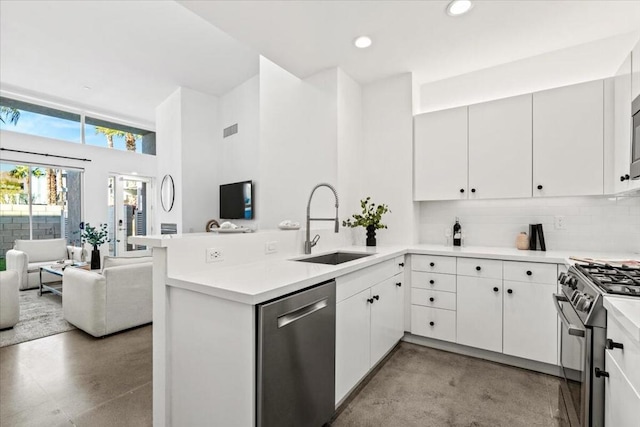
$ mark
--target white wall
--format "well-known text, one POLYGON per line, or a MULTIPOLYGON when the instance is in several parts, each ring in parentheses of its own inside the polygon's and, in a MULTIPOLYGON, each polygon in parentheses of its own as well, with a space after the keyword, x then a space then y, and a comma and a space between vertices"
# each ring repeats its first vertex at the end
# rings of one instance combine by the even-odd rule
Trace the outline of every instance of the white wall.
MULTIPOLYGON (((327 91, 325 85, 330 85, 333 77, 329 74, 312 78, 310 82, 301 80, 265 58, 260 57, 260 184, 257 190, 257 200, 256 215, 261 229, 274 229, 282 220, 289 219, 304 223, 308 198, 313 186, 324 181, 336 186, 337 179, 335 110, 334 95, 327 91)), ((314 216, 335 216, 331 192, 324 188, 317 191, 312 212, 314 216)))
MULTIPOLYGON (((129 152, 35 136, 8 131, 0 131, 0 145, 4 148, 88 159, 89 162, 36 155, 6 152, 1 152, 2 162, 31 163, 72 168, 84 169, 83 220, 93 224, 104 223, 108 222, 108 178, 110 174, 122 174, 129 175, 136 174, 141 177, 155 178, 158 170, 157 156, 129 152)), ((156 227, 153 232, 159 231, 156 227)))
POLYGON ((498 200, 479 200, 424 202, 420 203, 420 243, 445 244, 444 230, 452 228, 456 216, 460 218, 466 246, 490 246, 515 247, 516 235, 522 231, 528 232, 528 223, 542 223, 548 250, 613 251, 620 252, 631 251, 640 252, 640 192, 623 197, 571 197, 498 200), (554 216, 563 216, 567 228, 560 230, 554 229, 554 216))
POLYGON ((637 39, 637 32, 605 39, 532 57, 422 85, 420 89, 420 109, 416 113, 434 111, 514 96, 613 76, 625 57, 619 57, 619 46, 629 45, 629 52, 637 39), (584 63, 592 63, 590 67, 583 67, 584 63), (594 57, 599 59, 594 62, 594 57))
POLYGON ((366 85, 362 90, 363 114, 363 146, 359 160, 352 167, 361 169, 362 173, 361 183, 362 197, 370 196, 376 204, 388 204, 392 212, 383 217, 383 222, 390 227, 386 230, 378 230, 379 244, 402 243, 413 243, 418 239, 415 230, 418 206, 414 204, 412 194, 413 119, 412 74, 406 73, 366 85))

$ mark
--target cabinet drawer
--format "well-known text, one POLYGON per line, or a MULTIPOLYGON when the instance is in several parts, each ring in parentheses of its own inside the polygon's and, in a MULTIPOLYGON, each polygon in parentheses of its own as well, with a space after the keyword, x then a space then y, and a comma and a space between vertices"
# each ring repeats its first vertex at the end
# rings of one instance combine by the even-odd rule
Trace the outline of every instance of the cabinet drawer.
POLYGON ((451 310, 456 310, 456 295, 455 293, 412 288, 411 293, 411 304, 451 310))
POLYGON ((456 292, 456 276, 449 274, 431 273, 427 272, 413 271, 411 273, 411 286, 415 288, 438 290, 439 291, 456 292))
POLYGON ((454 257, 441 256, 423 255, 412 255, 412 270, 419 271, 433 272, 437 273, 456 274, 456 258, 454 257))
POLYGON ((395 260, 385 261, 363 269, 336 278, 336 302, 339 302, 395 275, 402 271, 402 269, 395 260))
POLYGON ((604 378, 605 384, 604 408, 605 416, 605 427, 627 427, 638 426, 638 417, 637 410, 640 406, 640 396, 630 383, 623 373, 621 368, 612 358, 610 353, 605 354, 605 369, 609 374, 609 378, 604 378))
POLYGON ((411 331, 413 334, 451 342, 455 342, 456 338, 456 315, 455 311, 412 305, 411 308, 411 331))
POLYGON ((504 280, 549 284, 557 284, 557 264, 550 264, 523 262, 504 261, 503 268, 504 280))
POLYGON ((640 390, 640 344, 631 337, 627 333, 616 320, 614 316, 607 315, 607 338, 612 340, 613 342, 623 344, 624 349, 614 348, 606 351, 616 362, 636 390, 640 390))
POLYGON ((479 277, 499 279, 502 279, 502 261, 500 260, 479 259, 471 258, 458 258, 457 263, 457 274, 462 276, 479 277))

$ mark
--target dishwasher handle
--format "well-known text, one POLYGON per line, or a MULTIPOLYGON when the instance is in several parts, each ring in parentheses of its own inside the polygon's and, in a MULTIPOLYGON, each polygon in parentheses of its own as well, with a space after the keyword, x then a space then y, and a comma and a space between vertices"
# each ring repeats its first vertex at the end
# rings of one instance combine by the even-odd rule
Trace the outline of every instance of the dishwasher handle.
POLYGON ((284 327, 326 307, 327 307, 328 303, 328 298, 322 299, 296 309, 286 314, 279 316, 277 319, 278 328, 284 327))

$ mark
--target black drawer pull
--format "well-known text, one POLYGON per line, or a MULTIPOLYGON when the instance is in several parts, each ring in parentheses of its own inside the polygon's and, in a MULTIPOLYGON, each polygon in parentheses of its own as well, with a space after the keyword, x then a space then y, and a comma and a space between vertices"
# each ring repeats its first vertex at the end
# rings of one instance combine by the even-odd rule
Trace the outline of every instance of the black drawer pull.
POLYGON ((513 291, 512 289, 508 289, 507 291, 510 295, 511 293, 512 295, 513 291))
POLYGON ((376 300, 379 300, 380 299, 379 295, 375 295, 372 297, 376 300))
POLYGON ((435 282, 434 280, 430 280, 429 282, 432 286, 435 282))
POLYGON ((476 266, 476 271, 481 271, 481 266, 476 266))
POLYGON ((372 304, 372 302, 373 304, 375 300, 373 298, 369 298, 368 300, 367 298, 367 302, 372 304))
POLYGON ((436 324, 432 321, 430 322, 429 323, 430 326, 434 326, 436 324))
POLYGON ((499 290, 499 288, 498 287, 494 287, 493 290, 494 292, 498 292, 499 290))
POLYGON ((430 302, 434 302, 435 301, 434 297, 430 297, 429 300, 430 302))
POLYGON ((405 265, 403 261, 402 263, 397 264, 401 267, 405 267, 403 266, 405 265))
POLYGON ((432 261, 430 264, 431 267, 434 267, 435 265, 434 261, 433 263, 432 261))
POLYGON ((605 345, 606 349, 612 350, 612 349, 616 348, 620 349, 624 349, 624 345, 621 343, 614 342, 612 339, 607 339, 605 345))
POLYGON ((397 282, 396 285, 397 287, 401 287, 402 285, 402 283, 401 282, 397 282))
POLYGON ((597 366, 595 369, 595 375, 597 378, 604 377, 609 377, 609 373, 600 369, 597 366))
POLYGON ((529 276, 533 275, 532 274, 532 271, 528 270, 527 272, 526 270, 526 274, 529 276))

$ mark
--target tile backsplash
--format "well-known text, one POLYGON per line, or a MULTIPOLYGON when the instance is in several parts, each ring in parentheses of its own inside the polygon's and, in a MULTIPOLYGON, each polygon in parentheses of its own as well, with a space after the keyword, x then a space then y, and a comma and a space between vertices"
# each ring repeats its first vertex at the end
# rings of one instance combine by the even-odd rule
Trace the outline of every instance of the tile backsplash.
POLYGON ((445 229, 451 229, 454 223, 455 217, 459 217, 463 232, 464 244, 470 246, 486 246, 515 247, 516 235, 522 231, 528 232, 528 223, 539 223, 543 225, 547 250, 613 251, 618 252, 640 252, 640 191, 629 195, 613 197, 601 196, 496 200, 477 200, 420 202, 419 243, 446 244, 445 229), (556 229, 554 225, 556 216, 563 217, 565 229, 556 229))

